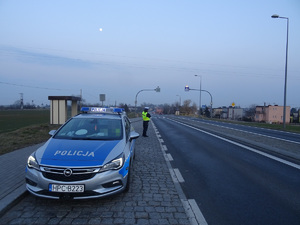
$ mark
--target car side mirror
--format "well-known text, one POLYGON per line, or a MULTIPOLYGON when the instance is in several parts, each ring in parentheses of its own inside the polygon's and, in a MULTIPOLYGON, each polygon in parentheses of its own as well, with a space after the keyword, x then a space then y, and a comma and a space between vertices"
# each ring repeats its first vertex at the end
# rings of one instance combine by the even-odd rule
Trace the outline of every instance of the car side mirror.
POLYGON ((50 136, 53 136, 55 134, 56 130, 51 130, 49 133, 50 136))
POLYGON ((130 141, 134 139, 136 139, 140 136, 137 132, 133 131, 131 131, 130 134, 130 141))

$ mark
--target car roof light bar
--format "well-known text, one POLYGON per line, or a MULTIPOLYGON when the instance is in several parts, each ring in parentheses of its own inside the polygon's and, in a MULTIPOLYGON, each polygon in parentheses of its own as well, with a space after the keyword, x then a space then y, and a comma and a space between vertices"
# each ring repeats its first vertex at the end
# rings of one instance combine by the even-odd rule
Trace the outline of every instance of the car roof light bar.
POLYGON ((125 110, 122 108, 110 108, 94 107, 82 107, 81 110, 81 112, 86 113, 117 113, 119 114, 124 112, 125 110))

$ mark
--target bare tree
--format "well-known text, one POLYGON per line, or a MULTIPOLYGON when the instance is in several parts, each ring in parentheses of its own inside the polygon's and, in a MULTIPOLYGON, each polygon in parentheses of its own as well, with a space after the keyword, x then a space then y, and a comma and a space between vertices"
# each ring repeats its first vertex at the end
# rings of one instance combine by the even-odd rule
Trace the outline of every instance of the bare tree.
POLYGON ((254 121, 254 119, 256 111, 256 106, 257 105, 253 104, 251 105, 247 108, 245 110, 245 116, 243 120, 248 121, 254 121))

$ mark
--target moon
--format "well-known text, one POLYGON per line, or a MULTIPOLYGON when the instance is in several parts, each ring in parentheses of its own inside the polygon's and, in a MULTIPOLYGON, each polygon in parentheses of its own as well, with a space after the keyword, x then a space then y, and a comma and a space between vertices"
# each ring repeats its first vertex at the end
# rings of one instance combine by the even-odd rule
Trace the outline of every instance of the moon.
POLYGON ((101 33, 103 29, 101 28, 99 30, 101 33))

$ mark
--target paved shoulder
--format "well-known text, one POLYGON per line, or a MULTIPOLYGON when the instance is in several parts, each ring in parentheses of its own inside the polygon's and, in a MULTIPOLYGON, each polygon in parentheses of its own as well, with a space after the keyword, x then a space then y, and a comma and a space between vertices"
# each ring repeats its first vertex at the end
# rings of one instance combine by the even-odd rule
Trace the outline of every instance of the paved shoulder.
POLYGON ((39 144, 32 146, 28 147, 17 150, 0 156, 0 180, 1 178, 0 187, 0 213, 5 209, 15 200, 26 191, 25 184, 25 167, 28 156, 43 144, 39 144))

